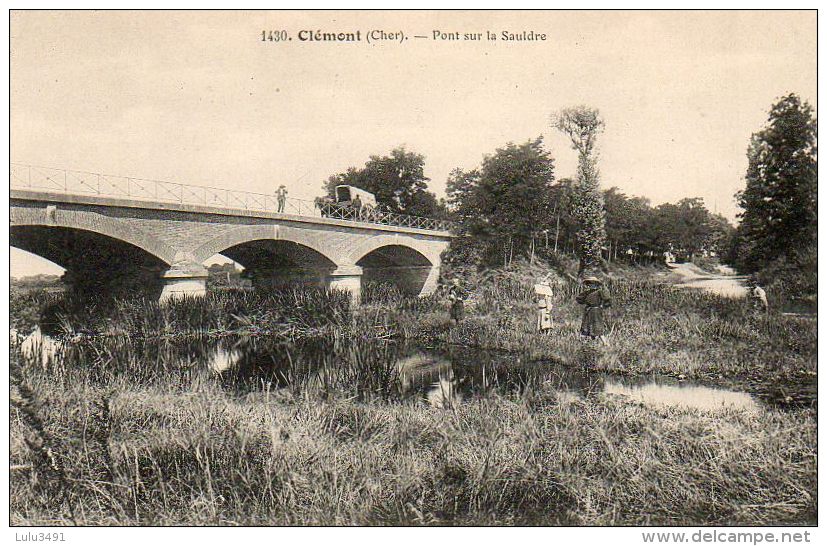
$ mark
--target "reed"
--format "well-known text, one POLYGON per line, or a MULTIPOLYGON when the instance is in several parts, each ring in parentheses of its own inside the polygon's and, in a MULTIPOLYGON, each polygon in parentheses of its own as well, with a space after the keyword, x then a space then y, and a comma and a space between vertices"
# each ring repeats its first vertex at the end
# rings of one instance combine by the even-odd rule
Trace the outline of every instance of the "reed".
MULTIPOLYGON (((563 398, 539 383, 522 390, 475 399, 447 411, 416 404, 387 403, 375 397, 367 403, 341 397, 292 396, 269 389, 241 397, 206 384, 181 390, 161 386, 121 387, 112 400, 109 419, 113 433, 110 463, 83 433, 83 397, 102 388, 76 382, 68 389, 40 376, 35 383, 53 403, 48 417, 66 461, 81 480, 103 480, 96 470, 111 463, 118 505, 105 488, 81 487, 76 498, 80 524, 199 525, 393 524, 492 525, 635 525, 808 524, 816 519, 816 415, 810 411, 760 412, 651 409, 611 398, 595 399, 563 398)), ((39 506, 33 489, 13 475, 11 523, 34 525, 69 519, 67 506, 50 497, 39 506)))
POLYGON ((563 397, 541 372, 544 361, 627 374, 664 373, 704 379, 719 385, 741 380, 793 387, 815 382, 816 321, 779 315, 755 316, 743 302, 637 280, 612 280, 612 332, 608 348, 583 343, 577 334, 581 310, 572 300, 577 287, 567 282, 555 285, 554 335, 536 335, 530 280, 510 279, 480 285, 468 300, 468 319, 455 326, 448 323, 447 304, 440 296, 415 299, 377 288, 362 308, 351 309, 347 296, 336 292, 224 293, 162 306, 139 299, 89 312, 56 295, 30 295, 13 302, 18 310, 31 305, 63 318, 65 347, 61 362, 35 363, 13 348, 11 370, 16 399, 11 428, 13 462, 49 479, 49 489, 23 471, 12 472, 10 515, 13 524, 230 525, 386 524, 773 525, 815 523, 817 515, 816 449, 817 417, 814 408, 704 411, 648 408, 613 396, 563 397), (394 338, 507 351, 522 362, 492 372, 480 363, 494 385, 443 411, 416 400, 398 401, 401 380, 394 338), (228 372, 217 373, 198 364, 211 359, 204 339, 220 338, 228 354, 239 340, 226 332, 244 332, 244 342, 262 345, 228 372))

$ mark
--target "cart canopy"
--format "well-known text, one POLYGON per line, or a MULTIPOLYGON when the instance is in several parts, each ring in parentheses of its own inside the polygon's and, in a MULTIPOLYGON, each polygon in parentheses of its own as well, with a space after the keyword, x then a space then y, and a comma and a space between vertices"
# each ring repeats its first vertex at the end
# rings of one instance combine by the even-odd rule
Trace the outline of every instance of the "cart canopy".
POLYGON ((345 185, 339 185, 335 187, 336 203, 347 205, 351 203, 356 197, 358 195, 361 202, 362 206, 375 207, 376 205, 376 197, 371 193, 353 186, 345 185))

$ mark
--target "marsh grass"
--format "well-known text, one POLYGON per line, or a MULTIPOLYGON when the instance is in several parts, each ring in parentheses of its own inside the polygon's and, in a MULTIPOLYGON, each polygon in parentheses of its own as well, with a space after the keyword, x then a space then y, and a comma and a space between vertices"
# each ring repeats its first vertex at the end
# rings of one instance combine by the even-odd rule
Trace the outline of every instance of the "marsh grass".
POLYGON ((555 287, 555 330, 552 336, 535 335, 531 285, 512 279, 479 288, 469 300, 469 319, 449 326, 446 303, 438 296, 415 300, 378 288, 358 310, 338 293, 267 295, 229 292, 161 308, 149 302, 123 302, 76 321, 73 307, 51 295, 27 295, 29 303, 65 319, 63 331, 74 336, 60 363, 33 363, 14 349, 11 358, 21 402, 11 409, 11 464, 32 470, 11 473, 11 524, 224 525, 392 524, 761 525, 804 524, 816 522, 816 414, 812 408, 707 411, 646 407, 615 396, 565 396, 540 373, 490 374, 505 383, 438 410, 418 400, 398 402, 399 376, 393 344, 380 341, 401 336, 427 343, 480 347, 511 352, 533 367, 551 361, 568 366, 635 374, 656 372, 725 382, 732 377, 794 386, 797 380, 815 382, 815 322, 781 316, 755 317, 743 302, 636 281, 611 281, 613 333, 608 347, 584 344, 577 335, 581 311, 572 301, 576 286, 560 282, 555 287), (181 337, 216 336, 228 329, 284 342, 283 350, 265 350, 271 379, 245 385, 242 375, 217 378, 195 365, 206 357, 197 344, 179 343, 181 337), (302 350, 300 342, 309 335, 325 349, 315 353, 302 350), (56 469, 51 487, 39 478, 56 469))
POLYGON ((416 315, 400 312, 392 317, 399 335, 409 338, 489 349, 511 351, 539 361, 552 361, 575 367, 582 367, 626 375, 661 374, 741 386, 748 385, 769 387, 780 384, 814 389, 816 378, 817 329, 815 320, 773 312, 768 315, 755 313, 748 302, 695 290, 677 289, 654 281, 609 280, 607 285, 613 297, 613 307, 606 313, 610 330, 608 346, 584 343, 578 332, 583 310, 572 301, 578 289, 572 282, 554 285, 554 329, 550 335, 542 336, 535 332, 535 310, 529 284, 484 288, 468 303, 469 317, 457 326, 449 327, 446 309, 416 315))
MULTIPOLYGON (((613 398, 590 400, 560 396, 538 384, 518 393, 477 397, 447 411, 418 404, 389 403, 376 398, 367 401, 265 390, 237 396, 209 383, 195 383, 186 388, 108 385, 116 390, 105 413, 95 405, 112 391, 78 379, 63 387, 39 372, 30 371, 28 381, 51 402, 42 408, 44 428, 59 446, 66 473, 77 477, 70 489, 81 524, 284 524, 626 524, 779 524, 815 522, 815 414, 804 412, 655 410, 613 398), (96 419, 104 419, 105 425, 88 427, 96 419)), ((69 506, 54 496, 38 497, 26 474, 12 475, 12 524, 70 523, 69 506)), ((26 427, 15 421, 12 428, 13 462, 25 462, 32 452, 14 447, 26 427)))
POLYGON ((78 334, 146 338, 201 335, 258 334, 303 335, 318 329, 342 327, 347 325, 351 315, 349 294, 338 290, 296 288, 270 292, 250 291, 220 291, 212 292, 201 298, 184 297, 160 304, 156 301, 138 297, 105 301, 95 301, 65 293, 56 294, 44 291, 13 292, 11 301, 13 324, 20 332, 28 333, 38 324, 47 326, 48 333, 54 335, 69 335, 78 334))

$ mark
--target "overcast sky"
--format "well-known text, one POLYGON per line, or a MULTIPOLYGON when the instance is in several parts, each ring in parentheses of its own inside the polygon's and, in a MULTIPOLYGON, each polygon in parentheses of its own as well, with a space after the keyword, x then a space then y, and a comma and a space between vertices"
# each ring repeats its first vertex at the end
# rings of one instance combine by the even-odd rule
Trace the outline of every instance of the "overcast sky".
MULTIPOLYGON (((283 182, 293 198, 318 196, 323 179, 400 145, 424 155, 431 189, 443 196, 446 178, 453 167, 472 168, 498 147, 543 135, 556 163, 557 177, 573 175, 577 159, 563 137, 549 129, 549 115, 562 107, 583 104, 600 109, 607 127, 599 142, 602 185, 650 198, 654 204, 696 196, 732 220, 737 212, 732 195, 743 187, 748 137, 765 123, 769 107, 780 95, 795 92, 816 106, 816 12, 718 12, 535 12, 505 13, 163 12, 13 12, 11 22, 11 158, 16 162, 270 193, 283 182), (547 34, 547 40, 529 42, 432 40, 434 29, 445 32, 530 31, 547 34), (361 32, 361 43, 301 42, 298 31, 361 32), (408 41, 367 43, 365 34, 372 29, 404 32, 408 41), (293 40, 281 43, 260 41, 262 30, 286 30, 293 40)), ((12 253, 12 274, 28 273, 34 262, 12 253)))

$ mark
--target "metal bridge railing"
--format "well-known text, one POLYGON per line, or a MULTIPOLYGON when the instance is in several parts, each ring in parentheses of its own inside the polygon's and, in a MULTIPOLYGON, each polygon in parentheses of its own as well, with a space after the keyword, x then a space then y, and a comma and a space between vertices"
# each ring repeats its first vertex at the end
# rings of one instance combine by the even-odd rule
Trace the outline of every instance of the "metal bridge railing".
POLYGON ((151 180, 53 168, 10 162, 10 188, 40 190, 69 195, 93 195, 107 197, 124 197, 136 200, 212 206, 230 209, 281 213, 302 216, 332 218, 342 220, 430 230, 449 231, 452 226, 450 222, 429 218, 399 214, 375 208, 363 207, 359 210, 320 199, 314 201, 292 198, 287 198, 281 211, 275 195, 151 180))

